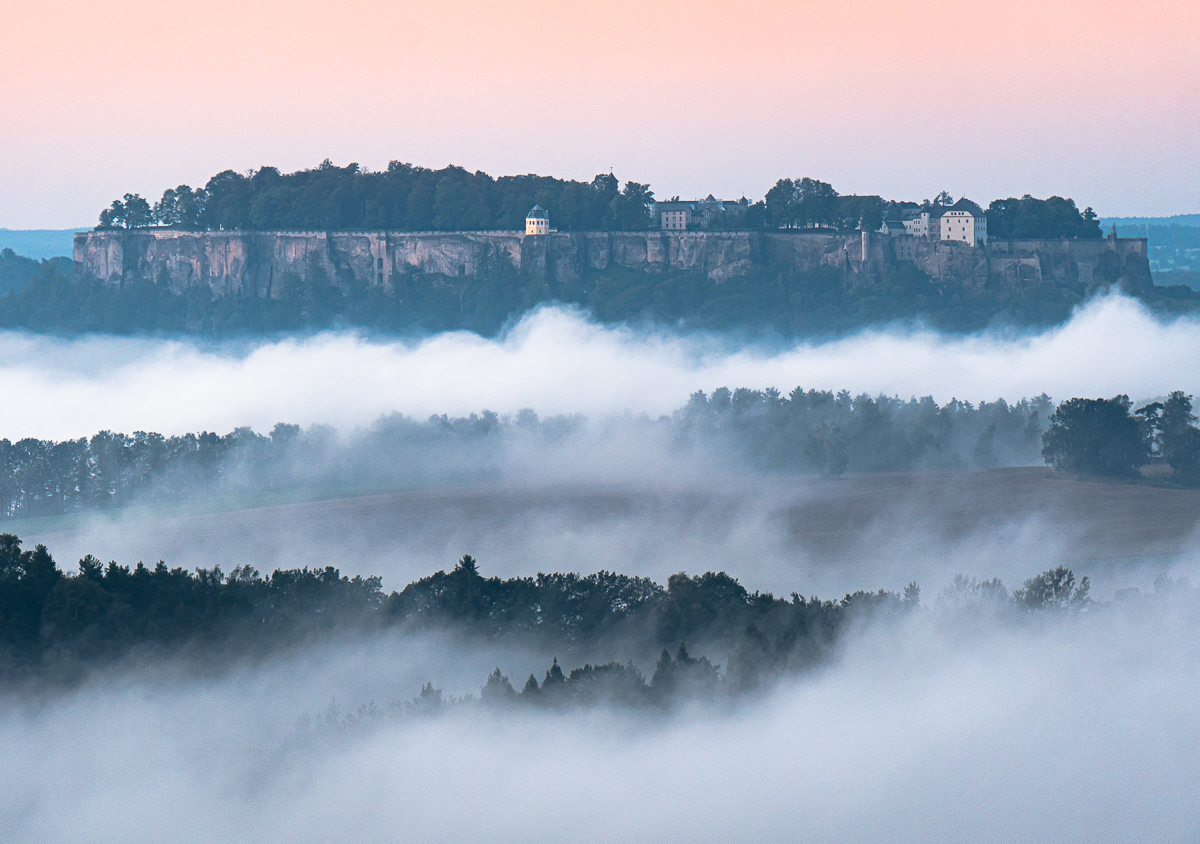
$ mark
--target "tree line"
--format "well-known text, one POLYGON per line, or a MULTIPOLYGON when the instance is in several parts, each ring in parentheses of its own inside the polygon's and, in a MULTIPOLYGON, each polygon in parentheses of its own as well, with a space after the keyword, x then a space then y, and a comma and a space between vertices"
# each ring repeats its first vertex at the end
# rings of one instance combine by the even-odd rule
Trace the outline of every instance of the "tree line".
POLYGON ((963 469, 1036 464, 1041 438, 1054 406, 1046 394, 1011 404, 1002 399, 975 404, 954 399, 941 406, 930 397, 905 399, 797 388, 786 396, 774 389, 759 390, 719 388, 710 395, 698 390, 673 417, 682 441, 735 447, 743 462, 763 471, 817 472, 835 477, 848 472, 868 472, 963 469))
MULTIPOLYGON (((705 460, 719 467, 770 473, 841 474, 982 468, 1046 463, 1069 474, 1138 479, 1147 465, 1169 468, 1168 484, 1200 486, 1200 434, 1191 396, 1179 391, 1135 410, 1126 395, 1107 399, 1071 398, 1056 407, 1048 395, 1009 403, 1002 399, 976 404, 954 399, 940 406, 930 397, 906 399, 797 388, 785 395, 774 389, 718 389, 709 394, 699 391, 669 417, 629 421, 628 437, 665 435, 677 458, 705 460)), ((504 471, 509 447, 533 445, 540 450, 586 450, 589 421, 581 416, 539 418, 531 409, 504 418, 489 411, 464 417, 434 416, 422 421, 392 413, 342 443, 329 428, 278 424, 265 436, 243 426, 223 435, 207 432, 168 436, 144 432, 126 434, 107 431, 75 440, 0 439, 0 519, 43 517, 189 499, 197 496, 279 492, 307 488, 394 488, 396 484, 469 482, 504 471)))
MULTIPOLYGON (((571 653, 579 650, 625 652, 629 660, 584 666, 566 673, 555 660, 541 682, 531 675, 519 694, 499 668, 488 678, 480 696, 486 704, 569 704, 605 700, 633 704, 669 703, 684 697, 751 690, 827 661, 851 624, 909 614, 920 606, 920 588, 913 582, 900 593, 856 591, 834 601, 750 591, 725 572, 672 575, 664 587, 648 579, 602 571, 589 575, 555 573, 505 579, 482 576, 474 559, 464 555, 450 572, 440 571, 386 594, 379 577, 343 576, 337 568, 277 570, 267 576, 242 565, 225 574, 218 566, 189 572, 165 564, 124 566, 85 555, 74 574, 63 573, 45 546, 23 551, 19 537, 0 534, 0 679, 6 682, 39 679, 57 683, 77 681, 90 670, 125 658, 154 659, 184 657, 228 663, 332 637, 396 631, 441 631, 478 641, 505 641, 571 653), (724 670, 704 656, 691 657, 688 646, 727 655, 724 670), (649 683, 633 663, 633 658, 658 657, 649 683)), ((1033 577, 1011 594, 997 579, 981 584, 960 575, 940 600, 960 612, 1011 612, 1080 611, 1091 607, 1088 581, 1061 566, 1033 577)), ((423 691, 424 704, 442 703, 432 682, 423 691)))
POLYGON ((1163 402, 1154 401, 1135 409, 1128 396, 1123 394, 1109 399, 1072 398, 1056 408, 1044 437, 1042 454, 1046 462, 1067 473, 1120 478, 1140 477, 1142 467, 1157 465, 1170 468, 1172 480, 1177 484, 1193 486, 1200 483, 1200 429, 1196 428, 1197 417, 1193 412, 1193 396, 1174 390, 1163 402))
MULTIPOLYGON (((587 449, 588 420, 581 416, 540 418, 531 409, 505 418, 489 411, 464 417, 434 416, 422 422, 394 413, 341 443, 328 428, 278 424, 265 436, 243 426, 223 435, 207 432, 169 436, 145 432, 126 434, 107 431, 74 440, 0 439, 0 519, 42 517, 233 493, 269 493, 306 488, 394 488, 397 483, 467 482, 504 469, 508 447, 533 443, 540 449, 587 449)), ((908 399, 797 389, 784 396, 778 390, 717 389, 710 396, 698 391, 668 419, 629 421, 631 438, 665 432, 676 457, 758 472, 827 474, 1026 465, 1038 462, 1040 441, 1053 407, 1047 395, 1008 404, 1003 399, 976 405, 954 399, 940 407, 931 397, 908 399)))
MULTIPOLYGON (((214 175, 201 189, 183 185, 167 189, 156 203, 130 192, 101 211, 97 228, 138 228, 162 224, 191 230, 324 231, 388 230, 421 231, 523 230, 526 212, 536 203, 550 212, 552 224, 561 231, 639 231, 652 227, 651 207, 655 196, 649 184, 627 181, 622 188, 613 173, 599 174, 590 182, 534 175, 496 177, 455 166, 434 170, 393 160, 384 171, 372 172, 354 163, 339 168, 326 159, 317 167, 286 174, 269 165, 243 174, 228 170, 214 175)), ((876 195, 842 195, 829 183, 808 176, 779 179, 761 200, 711 214, 693 225, 714 230, 769 230, 801 228, 836 231, 876 230, 895 203, 876 195)), ((997 238, 1089 238, 1102 236, 1092 208, 1079 212, 1073 200, 1054 196, 1044 200, 1028 196, 993 201, 987 210, 989 233, 997 238)), ((922 206, 928 209, 953 202, 944 190, 922 206)))
POLYGON ((649 206, 654 196, 648 185, 627 180, 623 188, 613 174, 598 174, 590 183, 535 175, 493 177, 481 171, 471 172, 456 166, 433 170, 393 160, 384 171, 372 172, 353 164, 338 168, 327 160, 317 167, 288 174, 268 166, 242 174, 228 169, 214 176, 201 189, 183 185, 169 189, 154 204, 137 194, 127 194, 100 213, 99 228, 134 228, 164 224, 192 230, 279 230, 318 231, 359 230, 430 231, 523 230, 526 213, 535 204, 552 209, 554 226, 564 231, 607 230, 645 230, 649 224, 649 206))

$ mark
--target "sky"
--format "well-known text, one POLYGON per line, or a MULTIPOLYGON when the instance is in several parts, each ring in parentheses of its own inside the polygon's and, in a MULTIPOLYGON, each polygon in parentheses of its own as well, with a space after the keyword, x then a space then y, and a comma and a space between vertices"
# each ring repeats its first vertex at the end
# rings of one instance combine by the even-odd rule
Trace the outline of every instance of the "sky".
POLYGON ((649 182, 658 195, 761 196, 778 177, 810 175, 831 182, 840 192, 922 200, 943 189, 984 202, 1009 195, 1067 195, 1107 216, 1200 212, 1200 5, 1190 0, 1138 4, 1102 1, 901 4, 858 0, 839 2, 530 2, 245 0, 84 2, 0 0, 0 228, 61 228, 93 224, 99 210, 127 191, 154 198, 180 182, 198 186, 220 169, 307 168, 325 159, 381 170, 392 159, 437 168, 452 163, 498 175, 532 172, 583 179, 611 170, 620 178, 649 182))

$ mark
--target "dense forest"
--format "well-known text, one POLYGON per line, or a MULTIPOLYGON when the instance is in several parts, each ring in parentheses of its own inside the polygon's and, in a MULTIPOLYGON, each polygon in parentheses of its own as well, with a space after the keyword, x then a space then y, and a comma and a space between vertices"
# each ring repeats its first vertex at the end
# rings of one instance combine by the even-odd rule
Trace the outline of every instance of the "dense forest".
POLYGON ((68 258, 56 258, 40 261, 18 255, 10 248, 4 248, 0 253, 0 295, 12 294, 25 289, 33 279, 41 274, 48 273, 68 280, 73 272, 73 262, 68 258))
MULTIPOLYGON (((569 417, 540 418, 528 409, 508 419, 489 412, 462 418, 435 416, 423 422, 395 414, 379 419, 373 426, 342 441, 330 429, 279 424, 266 436, 242 427, 222 436, 211 432, 173 436, 142 432, 123 434, 104 431, 87 438, 57 442, 34 439, 0 440, 0 518, 29 518, 204 496, 311 489, 393 488, 414 484, 470 482, 502 476, 517 463, 508 456, 522 449, 576 458, 588 452, 608 421, 569 417)), ((1025 465, 1038 462, 1041 437, 1054 406, 1047 396, 1010 404, 1002 400, 975 405, 956 400, 940 406, 930 398, 904 400, 797 388, 785 396, 774 390, 720 389, 709 396, 700 391, 670 417, 625 421, 627 437, 661 444, 679 460, 704 462, 715 470, 826 474, 1025 465)))
MULTIPOLYGON (((435 631, 452 634, 464 641, 502 641, 569 654, 579 649, 625 654, 626 661, 583 666, 565 674, 555 659, 540 684, 532 675, 518 692, 498 668, 480 692, 484 704, 562 704, 607 701, 634 705, 667 704, 688 696, 744 692, 827 661, 851 625, 911 613, 920 607, 920 588, 913 582, 901 593, 859 591, 834 600, 751 592, 725 572, 671 575, 665 588, 651 580, 604 571, 589 575, 555 573, 505 579, 483 577, 474 558, 465 555, 450 572, 440 571, 388 594, 378 577, 347 577, 332 565, 319 570, 277 570, 265 577, 252 568, 239 567, 226 574, 217 566, 192 573, 165 565, 127 567, 85 556, 74 575, 62 572, 44 545, 25 551, 16 535, 0 534, 0 680, 10 683, 34 678, 54 683, 78 681, 90 670, 134 655, 140 660, 179 656, 227 664, 327 638, 397 632, 435 631), (658 655, 649 683, 631 660, 658 655), (724 655, 724 670, 704 656, 690 656, 688 646, 724 655)), ((954 610, 981 614, 1078 611, 1091 607, 1088 580, 1060 566, 1032 578, 1012 594, 999 582, 957 577, 938 600, 954 610)), ((442 704, 440 693, 429 683, 416 701, 429 706, 442 704)))

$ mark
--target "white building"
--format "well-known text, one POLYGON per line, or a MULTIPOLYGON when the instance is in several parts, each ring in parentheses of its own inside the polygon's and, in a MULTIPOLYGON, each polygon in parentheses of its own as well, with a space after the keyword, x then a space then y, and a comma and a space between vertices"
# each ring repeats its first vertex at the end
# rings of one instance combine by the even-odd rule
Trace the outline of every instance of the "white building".
POLYGON ((535 205, 528 213, 526 219, 526 235, 544 235, 550 233, 548 212, 539 205, 535 205))
POLYGON ((903 222, 905 233, 912 236, 925 238, 929 236, 931 214, 927 211, 920 211, 907 215, 903 222))
POLYGON ((896 203, 888 212, 878 232, 893 237, 905 235, 917 238, 962 242, 972 246, 984 246, 987 241, 987 224, 985 212, 976 204, 965 198, 949 206, 935 206, 922 208, 912 203, 896 203))
POLYGON ((962 242, 972 246, 984 246, 987 241, 987 226, 986 215, 978 205, 966 199, 961 199, 951 206, 939 208, 937 231, 939 240, 962 242))

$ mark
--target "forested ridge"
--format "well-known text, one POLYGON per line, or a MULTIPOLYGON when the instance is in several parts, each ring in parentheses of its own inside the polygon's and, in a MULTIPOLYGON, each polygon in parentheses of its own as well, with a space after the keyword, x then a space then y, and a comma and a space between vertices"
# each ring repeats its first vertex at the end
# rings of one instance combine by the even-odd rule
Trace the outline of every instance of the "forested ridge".
MULTIPOLYGON (((35 680, 56 684, 76 682, 94 669, 131 659, 143 662, 180 656, 211 666, 229 665, 319 641, 392 632, 454 634, 469 648, 472 640, 500 641, 569 653, 575 648, 625 653, 626 660, 586 666, 565 673, 555 659, 541 683, 532 675, 518 692, 498 668, 480 693, 484 703, 589 703, 603 700, 634 705, 667 703, 694 695, 743 692, 811 668, 834 656, 839 639, 855 624, 898 617, 920 608, 920 588, 913 582, 902 593, 857 591, 834 601, 751 591, 725 572, 671 575, 665 588, 649 579, 603 571, 588 575, 555 573, 505 579, 482 576, 473 557, 464 556, 450 572, 441 571, 386 594, 379 577, 343 576, 337 568, 277 570, 265 577, 251 567, 198 569, 193 573, 166 564, 125 566, 85 556, 73 575, 62 572, 44 545, 24 551, 17 536, 0 534, 0 679, 7 684, 35 680), (631 659, 658 652, 657 664, 649 682, 631 659), (688 650, 726 654, 723 667, 688 650)), ((999 580, 980 582, 960 576, 940 595, 942 604, 990 618, 999 613, 1086 611, 1091 605, 1088 581, 1059 566, 1034 577, 1011 594, 999 580)), ((429 683, 417 701, 440 706, 441 694, 429 683)))
MULTIPOLYGON (((103 431, 88 438, 61 441, 0 439, 0 518, 29 518, 243 492, 275 492, 312 488, 388 488, 413 484, 468 482, 503 472, 511 448, 559 449, 563 455, 587 455, 590 421, 580 416, 540 418, 528 409, 508 418, 487 411, 465 417, 434 416, 422 422, 396 414, 381 418, 367 430, 342 441, 328 428, 277 424, 267 436, 242 427, 222 436, 208 431, 174 436, 143 432, 126 434, 103 431)), ((1016 403, 951 401, 940 407, 931 397, 908 399, 797 389, 785 396, 777 390, 720 389, 709 395, 699 391, 670 417, 626 421, 629 436, 652 439, 678 458, 706 460, 716 470, 825 474, 1024 465, 1038 462, 1041 436, 1054 405, 1046 395, 1016 403)))
MULTIPOLYGON (((626 420, 626 436, 645 439, 678 459, 707 462, 714 470, 837 476, 847 473, 896 472, 1049 464, 1068 474, 1143 480, 1143 467, 1162 467, 1154 482, 1183 486, 1200 485, 1200 434, 1190 395, 1178 391, 1135 410, 1126 395, 1105 399, 1071 398, 1057 406, 1045 395, 1011 404, 1002 400, 974 404, 954 399, 940 406, 930 397, 907 399, 796 388, 785 396, 777 390, 724 389, 696 393, 671 416, 626 420)), ((0 519, 41 517, 244 493, 277 493, 309 489, 391 489, 416 485, 475 482, 504 475, 514 450, 527 449, 578 457, 592 449, 591 426, 614 423, 577 416, 539 418, 531 409, 507 417, 487 411, 465 417, 433 416, 423 422, 394 413, 343 441, 329 428, 277 424, 267 436, 242 427, 222 436, 208 431, 172 436, 143 432, 125 434, 106 431, 75 440, 0 439, 0 519)))

